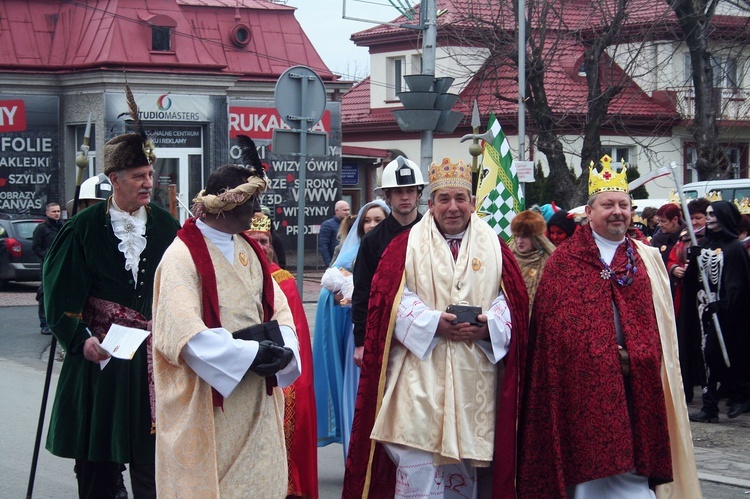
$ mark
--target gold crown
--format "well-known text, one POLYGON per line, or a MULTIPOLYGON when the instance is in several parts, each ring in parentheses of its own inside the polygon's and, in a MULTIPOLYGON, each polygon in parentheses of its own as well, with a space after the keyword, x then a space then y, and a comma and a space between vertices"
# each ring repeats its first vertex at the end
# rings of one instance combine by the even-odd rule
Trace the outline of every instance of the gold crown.
POLYGON ((270 217, 261 213, 256 213, 251 222, 250 232, 261 232, 270 233, 271 227, 271 221, 270 217))
POLYGON ((472 190, 472 180, 471 169, 460 159, 455 163, 451 162, 450 158, 443 158, 441 165, 434 162, 430 165, 429 176, 429 186, 431 191, 436 191, 436 189, 454 187, 465 188, 471 192, 472 190))
POLYGON ((594 169, 594 162, 592 161, 589 168, 589 181, 588 185, 589 197, 602 192, 617 191, 627 193, 629 192, 628 184, 626 176, 626 164, 622 162, 622 168, 619 173, 615 172, 610 165, 612 158, 606 154, 600 159, 602 167, 601 172, 597 173, 594 169))
POLYGON ((722 196, 720 192, 721 191, 714 191, 716 190, 708 192, 704 197, 710 202, 722 201, 722 196))
POLYGON ((735 204, 738 208, 741 214, 748 215, 750 215, 750 198, 746 197, 744 197, 739 203, 737 199, 733 200, 735 204))

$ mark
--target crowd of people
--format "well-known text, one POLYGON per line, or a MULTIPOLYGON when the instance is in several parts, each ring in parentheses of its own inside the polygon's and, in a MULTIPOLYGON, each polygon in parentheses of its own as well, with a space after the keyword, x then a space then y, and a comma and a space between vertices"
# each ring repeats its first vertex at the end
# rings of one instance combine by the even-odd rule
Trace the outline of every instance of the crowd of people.
POLYGON ((60 226, 58 204, 50 204, 34 243, 44 253, 42 332, 48 327, 65 351, 45 447, 55 455, 73 459, 80 498, 120 497, 123 465, 128 464, 134 497, 318 497, 317 447, 341 442, 346 460, 342 497, 635 497, 701 497, 688 422, 719 422, 719 401, 727 399, 730 419, 750 411, 750 338, 741 313, 750 305, 750 218, 731 201, 696 199, 687 203, 688 225, 678 204, 655 207, 650 220, 637 218, 624 173, 612 170, 607 156, 591 171, 585 213, 576 215, 551 204, 522 211, 510 222, 514 238, 507 245, 475 211, 471 167, 447 158, 432 164, 426 181, 416 163, 399 155, 385 166, 376 196, 353 216, 346 201, 337 202, 319 251, 326 265, 312 336, 293 275, 282 267, 270 220, 258 202, 268 183, 253 141, 241 136, 242 164, 216 167, 194 200, 193 214, 181 228, 168 213, 151 202, 155 152, 143 129, 111 138, 104 147, 104 178, 111 193, 60 226), (129 360, 115 358, 102 345, 113 323, 151 333, 129 360), (696 386, 703 387, 701 411, 688 415, 687 407, 696 386), (424 188, 429 187, 426 213, 417 211, 424 188))

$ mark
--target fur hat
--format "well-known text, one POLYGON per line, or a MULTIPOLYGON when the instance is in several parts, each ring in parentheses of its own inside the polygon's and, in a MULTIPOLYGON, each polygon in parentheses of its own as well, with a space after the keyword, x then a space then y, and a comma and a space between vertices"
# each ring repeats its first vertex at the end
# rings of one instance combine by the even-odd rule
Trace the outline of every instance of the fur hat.
POLYGON ((575 221, 571 218, 568 217, 568 212, 563 210, 562 210, 555 213, 547 222, 547 227, 554 226, 558 227, 564 231, 569 237, 573 235, 575 231, 576 225, 575 221))
POLYGON ((104 147, 104 171, 105 175, 131 168, 140 167, 145 165, 152 164, 155 158, 152 149, 147 150, 149 143, 145 141, 139 133, 127 133, 116 136, 108 141, 104 147), (150 151, 150 157, 146 154, 150 151))
POLYGON ((531 210, 526 210, 518 213, 511 221, 511 230, 513 234, 522 237, 532 237, 536 235, 542 235, 547 227, 543 215, 531 210))

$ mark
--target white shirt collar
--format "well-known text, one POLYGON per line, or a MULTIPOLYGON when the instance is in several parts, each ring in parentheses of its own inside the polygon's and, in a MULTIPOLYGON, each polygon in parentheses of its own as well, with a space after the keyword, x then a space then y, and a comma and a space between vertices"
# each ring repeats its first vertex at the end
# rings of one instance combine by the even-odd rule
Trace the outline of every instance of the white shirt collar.
POLYGON ((211 227, 200 219, 196 219, 196 225, 203 235, 213 243, 227 259, 233 265, 234 253, 233 235, 228 233, 222 232, 211 227))
POLYGON ((601 236, 592 230, 593 236, 602 258, 608 265, 611 264, 618 246, 625 241, 624 235, 621 241, 612 241, 601 236))

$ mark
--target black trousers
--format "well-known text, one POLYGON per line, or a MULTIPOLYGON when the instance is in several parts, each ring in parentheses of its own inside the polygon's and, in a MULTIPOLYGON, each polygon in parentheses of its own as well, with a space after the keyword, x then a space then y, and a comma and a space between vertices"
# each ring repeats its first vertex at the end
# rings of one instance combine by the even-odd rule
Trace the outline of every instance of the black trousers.
MULTIPOLYGON (((118 478, 121 472, 120 463, 108 462, 94 462, 82 460, 75 460, 75 467, 80 499, 110 499, 115 497, 118 478)), ((128 464, 130 471, 131 482, 134 499, 156 499, 155 476, 154 464, 135 464, 128 464)))

